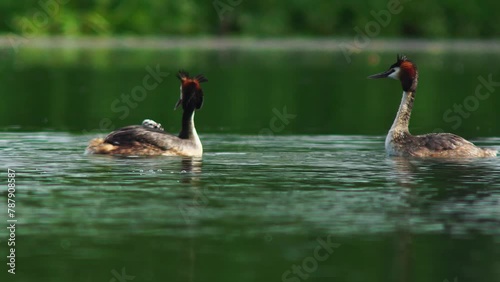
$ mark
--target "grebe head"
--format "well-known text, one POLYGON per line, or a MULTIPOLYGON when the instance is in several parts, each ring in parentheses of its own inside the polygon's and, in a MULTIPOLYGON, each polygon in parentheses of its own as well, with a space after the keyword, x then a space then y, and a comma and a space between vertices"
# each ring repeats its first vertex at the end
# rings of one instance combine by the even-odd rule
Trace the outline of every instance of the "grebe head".
POLYGON ((181 83, 180 90, 180 97, 174 108, 175 109, 182 104, 183 109, 190 109, 192 110, 201 108, 203 104, 203 91, 200 85, 200 83, 209 81, 204 76, 200 74, 194 77, 190 77, 188 72, 180 70, 176 76, 180 79, 181 83))
POLYGON ((400 81, 402 85, 403 91, 415 92, 417 87, 418 79, 418 72, 417 67, 412 61, 408 60, 406 56, 402 55, 397 55, 397 62, 390 66, 387 71, 369 76, 368 78, 372 79, 385 78, 389 77, 400 81))

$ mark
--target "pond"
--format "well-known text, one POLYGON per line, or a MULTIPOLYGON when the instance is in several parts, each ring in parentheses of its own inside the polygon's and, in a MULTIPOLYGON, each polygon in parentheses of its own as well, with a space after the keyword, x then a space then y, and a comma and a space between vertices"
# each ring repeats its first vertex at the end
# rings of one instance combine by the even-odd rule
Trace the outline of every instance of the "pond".
MULTIPOLYGON (((385 70, 396 60, 393 53, 362 52, 348 64, 341 52, 319 52, 243 50, 131 50, 118 48, 91 50, 28 49, 3 57, 0 79, 3 90, 0 118, 0 158, 5 177, 8 168, 16 170, 16 281, 396 281, 495 281, 500 274, 500 163, 499 158, 466 160, 433 160, 393 158, 385 156, 384 140, 400 101, 401 89, 396 81, 368 81, 365 76, 385 70), (206 105, 196 114, 196 125, 206 151, 202 159, 171 157, 118 157, 83 155, 87 141, 121 126, 140 123, 145 117, 157 120, 170 132, 179 131, 180 111, 172 111, 179 94, 179 82, 174 75, 178 69, 205 74, 210 82, 203 84, 206 105), (161 68, 157 86, 141 96, 131 95, 154 68, 161 68), (121 95, 132 97, 127 103, 121 95)), ((452 131, 486 147, 500 149, 499 99, 493 86, 490 96, 476 96, 475 91, 482 78, 500 81, 499 57, 468 53, 447 54, 417 52, 408 55, 420 66, 420 84, 410 127, 413 133, 452 131)), ((8 192, 3 188, 0 198, 2 218, 6 215, 8 192)), ((2 228, 0 244, 7 249, 8 229, 2 228)), ((3 266, 1 277, 13 278, 3 266)))

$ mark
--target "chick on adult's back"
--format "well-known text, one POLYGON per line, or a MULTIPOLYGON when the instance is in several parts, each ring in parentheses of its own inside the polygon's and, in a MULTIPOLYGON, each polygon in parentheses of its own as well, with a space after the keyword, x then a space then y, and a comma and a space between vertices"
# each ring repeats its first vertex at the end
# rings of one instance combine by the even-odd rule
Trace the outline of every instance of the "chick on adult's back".
POLYGON ((202 145, 194 125, 194 116, 195 110, 201 109, 203 102, 203 92, 200 83, 208 81, 203 75, 198 75, 194 77, 190 77, 188 73, 180 70, 177 76, 181 80, 180 94, 180 98, 175 107, 182 105, 183 110, 182 125, 181 130, 178 136, 173 135, 166 132, 159 126, 151 126, 152 121, 147 120, 141 125, 136 125, 124 127, 113 132, 104 138, 98 138, 91 140, 86 150, 88 154, 136 155, 173 155, 198 157, 202 155, 203 151, 202 145))

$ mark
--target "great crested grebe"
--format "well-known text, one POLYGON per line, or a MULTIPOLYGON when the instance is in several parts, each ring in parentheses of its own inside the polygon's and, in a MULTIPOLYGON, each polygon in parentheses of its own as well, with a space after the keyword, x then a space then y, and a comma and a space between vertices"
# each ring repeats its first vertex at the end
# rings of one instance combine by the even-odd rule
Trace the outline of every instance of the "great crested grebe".
POLYGON ((385 141, 385 149, 389 155, 398 156, 456 158, 489 157, 493 157, 497 155, 497 150, 483 149, 478 147, 461 137, 450 133, 436 133, 414 136, 410 134, 408 127, 418 81, 418 71, 416 65, 404 55, 398 55, 396 63, 390 66, 387 71, 367 77, 372 79, 385 78, 389 77, 400 81, 403 89, 402 100, 397 115, 385 141))
POLYGON ((180 91, 180 98, 176 104, 174 109, 181 105, 183 108, 182 127, 178 136, 173 135, 165 132, 160 124, 148 119, 144 120, 142 125, 127 126, 112 132, 103 139, 99 138, 91 140, 86 150, 88 154, 146 155, 172 155, 198 157, 202 155, 203 151, 202 145, 195 128, 194 123, 194 116, 195 110, 200 109, 203 103, 203 92, 200 83, 209 81, 202 75, 198 75, 194 77, 190 77, 188 73, 184 71, 179 71, 177 75, 181 82, 180 91))

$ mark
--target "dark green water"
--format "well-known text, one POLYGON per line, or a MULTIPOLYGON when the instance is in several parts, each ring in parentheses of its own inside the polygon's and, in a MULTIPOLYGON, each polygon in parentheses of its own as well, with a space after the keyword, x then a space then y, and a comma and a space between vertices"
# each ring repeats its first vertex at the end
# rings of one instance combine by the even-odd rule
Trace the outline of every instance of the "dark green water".
MULTIPOLYGON (((394 80, 367 80, 366 76, 386 70, 395 60, 396 54, 367 52, 352 56, 349 64, 341 52, 225 51, 185 51, 97 50, 22 49, 17 53, 4 51, 0 68, 0 84, 3 90, 0 112, 0 127, 19 128, 23 130, 65 130, 77 133, 86 132, 106 134, 113 128, 139 123, 146 117, 158 120, 170 131, 178 131, 181 114, 172 110, 179 96, 179 82, 175 75, 180 68, 195 74, 203 72, 210 81, 203 85, 205 92, 205 106, 197 115, 197 126, 200 132, 257 134, 262 130, 270 127, 270 121, 275 115, 275 110, 296 115, 285 127, 278 123, 273 128, 281 134, 360 134, 379 135, 386 134, 394 118, 401 99, 401 86, 394 80), (161 70, 160 82, 151 78, 146 81, 151 87, 144 87, 144 78, 150 75, 148 68, 161 70)), ((416 53, 407 55, 419 65, 420 81, 411 123, 413 133, 426 133, 439 130, 450 131, 470 138, 500 135, 499 119, 500 91, 500 56, 496 54, 457 53, 445 54, 416 53), (487 80, 490 75, 494 86, 484 87, 479 76, 487 80)))
MULTIPOLYGON (((500 159, 456 160, 410 160, 385 157, 384 136, 391 124, 400 100, 400 86, 394 81, 370 81, 365 76, 384 70, 393 62, 395 55, 363 53, 354 57, 350 65, 340 53, 267 52, 133 51, 27 50, 2 59, 0 82, 3 88, 0 109, 0 158, 5 188, 7 168, 16 169, 16 276, 8 275, 6 263, 8 230, 0 227, 1 281, 378 281, 500 281, 500 159), (205 151, 203 160, 159 157, 147 158, 120 158, 82 155, 88 140, 108 132, 110 128, 137 123, 148 117, 160 121, 168 131, 178 131, 180 112, 171 111, 178 97, 178 82, 173 74, 180 68, 203 73, 211 80, 205 86, 205 106, 195 118, 205 151), (112 106, 123 107, 119 98, 141 84, 147 67, 157 65, 170 75, 125 114, 125 110, 113 111, 112 106), (287 122, 279 118, 285 107, 290 116, 287 122)), ((500 81, 499 57, 467 54, 411 54, 421 69, 420 83, 411 128, 414 133, 430 132, 439 128, 466 136, 483 146, 500 149, 499 102, 498 91, 493 88, 490 95, 460 118, 447 121, 442 115, 455 104, 471 103, 480 76, 500 81)), ((2 226, 6 226, 7 192, 2 188, 0 207, 2 226)))
MULTIPOLYGON (((306 264, 310 281, 454 281, 498 281, 500 257, 500 162, 496 159, 452 161, 406 160, 385 157, 382 137, 354 136, 286 136, 263 140, 258 136, 207 134, 201 136, 207 152, 202 160, 158 157, 150 158, 121 158, 82 155, 82 151, 91 135, 77 136, 64 133, 1 133, 2 171, 10 167, 17 171, 17 281, 111 281, 113 269, 136 277, 134 281, 294 281, 295 274, 282 275, 296 265, 306 264), (309 261, 320 244, 318 240, 331 241, 330 254, 322 248, 319 253, 323 261, 309 261)), ((482 145, 500 145, 500 138, 483 140, 482 145)), ((0 210, 5 211, 6 194, 2 193, 0 210)), ((2 251, 7 242, 2 238, 2 251)))

